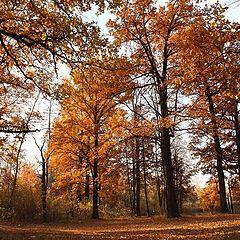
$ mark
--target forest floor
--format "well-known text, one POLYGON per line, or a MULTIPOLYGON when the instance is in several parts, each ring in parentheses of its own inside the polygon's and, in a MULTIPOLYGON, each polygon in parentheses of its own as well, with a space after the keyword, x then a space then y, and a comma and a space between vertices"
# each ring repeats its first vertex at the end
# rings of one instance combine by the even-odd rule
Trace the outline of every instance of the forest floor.
POLYGON ((0 240, 25 240, 29 239, 42 240, 63 240, 67 239, 80 240, 101 240, 105 239, 120 240, 161 240, 165 239, 170 240, 180 239, 195 240, 220 240, 225 239, 236 240, 240 240, 240 214, 225 214, 223 215, 218 214, 214 215, 185 216, 175 219, 166 219, 158 217, 146 218, 148 217, 100 220, 89 220, 76 224, 65 223, 57 224, 52 223, 46 224, 13 223, 0 222, 0 240))

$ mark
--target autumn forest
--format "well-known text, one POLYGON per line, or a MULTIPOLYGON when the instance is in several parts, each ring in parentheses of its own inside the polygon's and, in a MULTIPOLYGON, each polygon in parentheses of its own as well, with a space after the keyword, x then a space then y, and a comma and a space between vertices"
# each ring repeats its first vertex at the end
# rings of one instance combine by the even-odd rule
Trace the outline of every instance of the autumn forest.
POLYGON ((67 222, 91 219, 142 216, 161 216, 172 219, 189 214, 219 214, 240 213, 240 89, 239 72, 240 23, 225 18, 226 6, 217 2, 211 5, 207 1, 187 0, 171 0, 165 1, 141 0, 0 0, 0 217, 1 221, 18 221, 67 222), (98 25, 97 18, 104 13, 108 17, 105 34, 98 25), (205 186, 195 180, 198 174, 209 176, 205 186), (96 11, 96 20, 90 21, 87 17, 92 11, 96 11))

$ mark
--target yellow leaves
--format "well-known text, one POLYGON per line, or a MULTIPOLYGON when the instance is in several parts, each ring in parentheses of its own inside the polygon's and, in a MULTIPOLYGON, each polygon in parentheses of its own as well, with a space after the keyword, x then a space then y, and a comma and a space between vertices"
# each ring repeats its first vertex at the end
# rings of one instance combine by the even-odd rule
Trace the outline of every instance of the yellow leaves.
POLYGON ((184 78, 183 76, 178 76, 174 78, 171 82, 176 88, 178 88, 182 87, 183 84, 185 79, 184 78))
POLYGON ((26 74, 27 77, 29 78, 33 78, 35 75, 35 71, 33 70, 29 70, 26 74))
POLYGON ((161 118, 158 123, 158 124, 160 127, 161 128, 165 128, 169 129, 175 126, 176 124, 176 123, 173 119, 173 117, 169 115, 170 116, 164 117, 166 118, 161 118))
MULTIPOLYGON (((119 101, 122 101, 125 96, 124 90, 128 87, 129 82, 127 82, 128 70, 125 71, 114 67, 120 64, 111 58, 106 64, 92 60, 96 64, 82 68, 76 68, 71 75, 71 79, 65 80, 63 84, 63 92, 64 96, 61 105, 60 118, 54 122, 54 129, 52 133, 52 142, 50 148, 54 150, 51 161, 51 167, 54 172, 54 176, 57 180, 54 186, 55 189, 61 189, 66 192, 67 186, 74 186, 80 182, 83 182, 87 173, 92 173, 94 162, 98 161, 99 175, 103 174, 108 166, 110 157, 114 156, 113 149, 116 143, 122 136, 122 123, 125 112, 117 107, 119 101)), ((124 60, 120 60, 122 63, 127 65, 124 60)))
POLYGON ((208 210, 212 211, 218 207, 219 205, 219 199, 217 187, 217 183, 213 181, 210 181, 206 187, 202 189, 200 189, 198 193, 200 201, 200 206, 201 206, 203 210, 208 210))
POLYGON ((37 192, 39 184, 39 178, 38 178, 36 173, 33 168, 33 166, 29 165, 24 165, 20 172, 18 179, 18 185, 23 187, 30 188, 33 192, 37 192))
POLYGON ((144 38, 145 35, 148 30, 146 29, 147 25, 151 24, 153 15, 154 17, 156 10, 154 5, 155 1, 148 0, 138 1, 131 1, 133 2, 124 1, 119 9, 117 9, 115 13, 118 17, 113 21, 109 21, 108 26, 113 30, 111 31, 119 43, 128 43, 132 40, 136 40, 140 35, 140 38, 144 38))
POLYGON ((136 152, 135 145, 134 147, 132 146, 130 145, 137 139, 141 139, 140 141, 143 139, 149 139, 154 136, 155 136, 158 126, 152 122, 145 120, 142 119, 137 121, 133 119, 130 121, 126 121, 124 125, 124 127, 123 138, 126 143, 126 148, 130 147, 131 146, 132 150, 132 151, 131 155, 135 150, 136 152))

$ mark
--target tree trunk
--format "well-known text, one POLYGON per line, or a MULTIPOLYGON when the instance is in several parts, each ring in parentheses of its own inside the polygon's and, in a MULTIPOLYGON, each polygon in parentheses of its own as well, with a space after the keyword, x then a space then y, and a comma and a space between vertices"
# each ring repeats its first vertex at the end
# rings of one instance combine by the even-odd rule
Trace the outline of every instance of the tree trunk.
POLYGON ((147 216, 150 217, 149 203, 148 198, 147 183, 146 165, 145 153, 144 144, 144 140, 143 143, 143 150, 142 148, 143 154, 142 152, 143 159, 142 157, 143 165, 144 180, 144 184, 145 200, 146 204, 147 216))
MULTIPOLYGON (((180 215, 178 205, 176 197, 175 190, 173 170, 173 166, 171 157, 170 138, 169 128, 162 126, 161 131, 161 150, 162 158, 164 173, 166 188, 166 214, 168 218, 172 218, 181 216, 180 215)), ((160 96, 161 114, 163 119, 164 119, 168 116, 167 95, 167 90, 166 86, 163 86, 160 91, 160 96)))
MULTIPOLYGON (((134 214, 136 214, 136 172, 135 168, 136 170, 135 165, 135 158, 133 155, 132 162, 133 166, 132 171, 132 187, 133 199, 133 203, 132 207, 134 211, 134 214)), ((133 150, 135 148, 132 148, 132 152, 133 150)))
POLYGON ((15 168, 14 177, 12 185, 10 198, 9 205, 10 210, 12 210, 14 201, 15 194, 17 183, 18 174, 19 168, 19 160, 22 147, 22 145, 23 145, 26 134, 23 134, 22 138, 21 138, 19 147, 17 153, 16 160, 16 164, 15 168))
POLYGON ((85 200, 89 200, 90 195, 89 184, 90 177, 89 174, 86 174, 85 179, 85 200))
POLYGON ((135 149, 135 154, 136 170, 135 168, 136 172, 136 197, 135 195, 136 199, 136 215, 139 216, 141 215, 140 202, 141 195, 140 193, 141 189, 141 185, 140 168, 140 161, 139 150, 140 152, 139 145, 139 139, 136 138, 135 141, 136 144, 135 149))
POLYGON ((217 124, 215 118, 215 111, 212 96, 210 92, 210 90, 208 86, 206 86, 206 94, 208 101, 209 107, 209 111, 211 115, 212 126, 214 142, 214 146, 216 154, 217 162, 217 169, 219 185, 220 199, 220 208, 222 213, 224 213, 228 212, 228 208, 226 198, 226 191, 224 174, 223 167, 223 158, 222 151, 220 143, 220 139, 218 133, 217 124))
POLYGON ((93 201, 92 218, 95 219, 99 219, 98 198, 98 151, 97 153, 99 144, 98 139, 98 124, 96 124, 95 129, 95 141, 94 145, 96 153, 95 153, 96 155, 93 164, 93 201))
POLYGON ((240 179, 240 126, 239 121, 238 106, 238 102, 236 102, 234 108, 234 124, 236 135, 236 139, 237 155, 238 171, 239 177, 240 179))
POLYGON ((233 201, 232 194, 232 188, 230 184, 229 184, 228 188, 229 186, 229 203, 230 213, 234 213, 233 201))
POLYGON ((159 206, 159 210, 162 214, 162 201, 163 201, 161 196, 160 181, 158 174, 156 177, 157 179, 156 178, 157 190, 158 202, 159 206))
POLYGON ((43 156, 42 158, 42 169, 41 182, 42 198, 42 213, 43 221, 46 222, 47 220, 47 199, 46 201, 47 197, 47 189, 46 172, 47 172, 46 169, 46 162, 43 156))
POLYGON ((98 162, 96 158, 93 165, 93 201, 92 218, 95 219, 99 219, 98 206, 98 162))
MULTIPOLYGON (((159 129, 160 137, 160 145, 161 151, 162 161, 166 192, 166 216, 169 218, 179 217, 180 215, 176 197, 175 190, 172 159, 171 158, 170 137, 169 128, 164 126, 160 126, 160 131, 159 129)), ((165 38, 165 42, 163 50, 163 62, 161 75, 159 72, 156 64, 154 58, 150 58, 153 73, 154 73, 157 86, 157 93, 159 96, 160 115, 157 110, 157 114, 164 120, 169 116, 168 109, 168 101, 167 82, 166 84, 168 67, 169 49, 169 38, 171 33, 171 29, 169 29, 165 38)))
MULTIPOLYGON (((160 165, 159 167, 160 162, 158 161, 158 157, 156 153, 155 156, 155 177, 156 175, 155 179, 156 183, 157 193, 159 208, 159 212, 162 213, 162 202, 161 191, 160 176, 159 177, 160 165)), ((157 153, 157 142, 155 142, 155 150, 157 153)))
POLYGON ((128 186, 128 190, 129 198, 131 209, 132 214, 134 215, 134 211, 132 192, 132 188, 131 173, 131 169, 129 167, 129 161, 127 151, 126 149, 126 160, 127 172, 128 186))

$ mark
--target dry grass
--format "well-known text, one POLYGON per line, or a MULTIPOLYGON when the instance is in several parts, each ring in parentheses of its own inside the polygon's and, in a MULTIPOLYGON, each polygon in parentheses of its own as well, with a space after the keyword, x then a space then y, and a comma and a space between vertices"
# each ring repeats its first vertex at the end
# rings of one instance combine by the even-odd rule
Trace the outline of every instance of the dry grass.
POLYGON ((169 239, 167 240, 183 239, 192 240, 190 239, 200 240, 220 240, 225 239, 236 240, 240 239, 240 214, 227 215, 229 214, 222 215, 199 216, 186 216, 178 219, 146 218, 116 219, 106 220, 89 220, 85 222, 77 224, 35 224, 17 223, 13 224, 7 223, 0 223, 0 239, 9 240, 35 239, 38 240, 79 239, 87 240, 94 239, 115 239, 113 240, 122 239, 130 240, 137 239, 156 240, 169 239))

